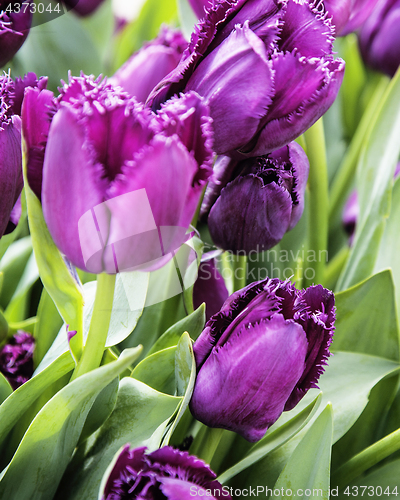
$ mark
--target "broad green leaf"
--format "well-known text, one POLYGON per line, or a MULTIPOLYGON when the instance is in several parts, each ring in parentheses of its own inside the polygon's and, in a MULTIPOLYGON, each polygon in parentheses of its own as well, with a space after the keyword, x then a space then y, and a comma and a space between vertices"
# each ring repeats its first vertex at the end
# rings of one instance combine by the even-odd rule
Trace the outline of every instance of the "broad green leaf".
MULTIPOLYGON (((83 300, 82 291, 76 280, 72 275, 61 254, 55 245, 49 233, 44 219, 40 202, 28 185, 26 169, 26 160, 25 145, 23 144, 24 155, 23 166, 25 190, 29 223, 33 247, 42 283, 53 300, 66 324, 70 324, 70 330, 76 330, 82 333, 83 323, 83 300)), ((81 338, 79 334, 71 340, 71 347, 78 344, 77 349, 80 350, 79 342, 81 338)), ((52 22, 52 24, 67 16, 65 15, 60 18, 52 22)))
POLYGON ((354 243, 350 253, 349 258, 338 282, 338 289, 342 291, 368 277, 373 271, 385 225, 385 220, 389 216, 393 174, 400 151, 400 143, 398 139, 400 135, 400 70, 396 75, 391 81, 375 118, 374 124, 364 142, 357 169, 357 186, 360 209, 360 213, 357 223, 354 243))
POLYGON ((138 17, 125 27, 116 37, 112 60, 113 64, 113 71, 117 70, 135 51, 139 50, 145 41, 149 41, 157 36, 160 28, 161 24, 176 24, 177 16, 177 11, 176 0, 164 0, 161 2, 158 0, 147 0, 143 6, 138 17))
POLYGON ((18 284, 24 272, 27 263, 32 253, 31 237, 27 236, 13 243, 9 248, 0 262, 0 270, 3 275, 3 284, 0 296, 0 307, 6 308, 13 296, 18 286, 18 284))
POLYGON ((337 310, 337 316, 334 339, 332 346, 333 350, 356 352, 384 357, 395 361, 399 361, 399 333, 392 275, 390 271, 386 270, 375 275, 345 291, 335 294, 335 298, 337 310))
POLYGON ((2 404, 4 400, 8 398, 8 397, 13 391, 10 385, 7 380, 1 372, 0 374, 0 405, 2 404))
MULTIPOLYGON (((333 442, 338 441, 354 424, 360 416, 368 403, 368 397, 373 387, 382 379, 397 374, 400 369, 398 364, 386 359, 354 353, 336 352, 328 361, 329 365, 321 377, 318 385, 322 391, 323 395, 320 408, 324 408, 328 403, 332 404, 334 428, 333 435, 333 442)), ((283 445, 273 451, 269 455, 245 470, 234 478, 233 485, 248 484, 253 486, 259 484, 274 484, 295 448, 307 431, 310 425, 309 423, 305 428, 283 445)), ((316 396, 318 391, 312 388, 295 408, 289 412, 284 412, 274 425, 276 430, 304 409, 316 396)), ((317 410, 317 415, 321 412, 317 410)))
MULTIPOLYGON (((26 230, 27 232, 27 225, 26 221, 27 217, 26 204, 24 193, 22 191, 21 198, 21 215, 17 227, 10 234, 4 235, 0 238, 0 261, 1 261, 5 253, 9 247, 14 241, 19 239, 26 230)), ((0 293, 1 291, 1 279, 0 281, 0 293)), ((1 263, 0 266, 1 269, 1 263)))
POLYGON ((1 444, 9 432, 22 416, 42 393, 49 386, 64 375, 71 371, 74 367, 74 363, 69 353, 65 353, 64 355, 56 360, 44 371, 34 376, 10 395, 3 403, 0 407, 0 442, 1 444))
POLYGON ((202 304, 198 309, 188 316, 179 321, 172 326, 158 339, 150 350, 148 355, 152 354, 158 351, 169 347, 176 346, 183 332, 188 332, 190 336, 195 341, 204 328, 205 320, 205 304, 202 304))
POLYGON ((31 288, 38 279, 39 275, 35 257, 32 253, 27 263, 22 276, 12 298, 5 311, 5 315, 9 322, 18 322, 24 320, 26 316, 29 304, 30 295, 29 292, 31 288))
POLYGON ((294 451, 285 467, 279 477, 273 489, 282 489, 285 493, 280 497, 286 500, 292 499, 292 495, 297 493, 297 497, 303 500, 317 497, 327 500, 329 499, 330 473, 330 461, 331 455, 333 423, 332 406, 328 404, 307 432, 294 451), (303 494, 299 494, 299 490, 302 490, 303 494), (308 489, 312 494, 307 494, 308 489), (288 494, 289 489, 292 494, 288 494))
POLYGON ((40 300, 38 308, 38 320, 34 328, 35 348, 33 357, 34 361, 34 367, 36 368, 39 364, 51 346, 63 324, 63 321, 52 299, 44 287, 40 300))
POLYGON ((321 394, 318 397, 299 413, 286 423, 275 430, 273 426, 268 430, 264 438, 255 445, 254 445, 243 459, 219 476, 218 480, 222 483, 225 483, 233 477, 258 461, 272 451, 286 442, 306 425, 314 415, 318 408, 321 400, 321 394))
POLYGON ((131 375, 134 378, 148 385, 157 391, 169 394, 174 395, 175 391, 175 360, 176 346, 174 347, 170 347, 148 356, 135 367, 131 375))
POLYGON ((362 477, 351 483, 350 488, 346 491, 350 492, 350 495, 344 493, 345 489, 341 489, 337 500, 348 500, 353 492, 355 496, 361 495, 364 491, 364 496, 373 498, 380 497, 390 500, 397 500, 400 493, 400 485, 399 481, 400 473, 400 459, 397 459, 382 466, 372 472, 368 473, 362 477))
POLYGON ((108 466, 119 449, 128 443, 134 448, 141 446, 147 446, 151 452, 159 447, 165 428, 171 417, 175 412, 182 399, 157 392, 146 385, 130 377, 126 377, 121 380, 115 409, 103 426, 78 449, 61 483, 56 495, 57 500, 74 500, 78 499, 93 500, 98 500, 100 482, 108 466))
POLYGON ((175 371, 176 391, 177 395, 183 398, 176 415, 170 424, 165 435, 164 434, 162 444, 168 444, 171 437, 189 404, 193 392, 196 375, 196 365, 193 351, 192 342, 187 332, 185 332, 181 337, 176 349, 175 360, 175 371))
POLYGON ((190 40, 192 32, 194 31, 194 26, 197 24, 198 20, 188 1, 189 0, 177 0, 178 13, 179 15, 180 26, 184 35, 187 40, 190 40))
POLYGON ((16 499, 32 500, 36 499, 49 500, 53 498, 63 474, 71 458, 77 443, 88 413, 97 394, 134 361, 140 352, 140 348, 124 352, 117 361, 94 370, 78 378, 65 387, 46 404, 32 422, 0 483, 0 496, 12 500, 16 499))
POLYGON ((400 262, 398 256, 398 250, 400 247, 400 233, 399 229, 400 211, 400 178, 398 178, 395 183, 392 195, 392 202, 390 214, 386 224, 375 264, 374 273, 390 267, 392 271, 395 288, 395 294, 397 307, 397 311, 400 312, 400 262))

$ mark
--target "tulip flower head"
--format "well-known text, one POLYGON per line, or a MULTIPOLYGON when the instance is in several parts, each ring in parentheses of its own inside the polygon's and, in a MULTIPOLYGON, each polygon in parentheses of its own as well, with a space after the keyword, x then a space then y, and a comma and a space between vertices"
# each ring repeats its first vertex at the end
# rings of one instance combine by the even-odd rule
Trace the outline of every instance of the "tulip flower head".
POLYGON ((400 0, 379 0, 375 10, 371 14, 364 24, 359 35, 359 42, 361 53, 366 64, 372 68, 393 77, 400 64, 400 0))
POLYGON ((153 88, 168 74, 175 69, 180 59, 183 52, 188 44, 179 30, 175 30, 164 26, 161 30, 157 38, 147 44, 136 53, 109 79, 109 83, 115 86, 120 86, 127 92, 141 102, 145 102, 153 88))
POLYGON ((194 93, 170 100, 156 115, 119 88, 114 88, 103 80, 81 76, 64 85, 58 100, 58 110, 51 121, 44 159, 42 195, 43 213, 50 232, 57 246, 73 264, 82 269, 95 273, 103 272, 112 273, 157 262, 164 262, 184 241, 204 185, 212 171, 211 124, 207 108, 200 97, 194 93))
POLYGON ((6 345, 1 348, 0 353, 0 371, 7 379, 14 390, 16 389, 32 377, 33 373, 33 355, 35 344, 34 338, 28 333, 21 330, 16 333, 6 345))
POLYGON ((10 61, 26 40, 32 23, 32 18, 31 5, 34 0, 27 0, 24 5, 28 6, 21 9, 21 4, 17 2, 17 6, 14 6, 14 1, 2 0, 0 2, 0 68, 9 61, 10 61))
POLYGON ((102 500, 128 500, 132 499, 145 500, 174 500, 186 498, 190 498, 195 495, 216 499, 221 497, 231 499, 230 495, 222 489, 221 484, 216 480, 216 476, 209 466, 199 459, 179 450, 166 446, 146 455, 146 448, 138 448, 131 450, 127 444, 119 454, 105 485, 102 500))
POLYGON ((219 312, 210 319, 194 345, 197 370, 197 377, 190 407, 193 416, 210 427, 219 427, 235 431, 251 442, 262 438, 268 428, 278 419, 282 412, 292 409, 302 398, 310 388, 315 388, 329 356, 329 346, 332 340, 335 319, 334 294, 320 285, 299 291, 292 284, 275 279, 267 279, 248 286, 230 296, 219 312))
POLYGON ((377 3, 377 0, 323 0, 325 10, 328 16, 332 16, 332 24, 334 24, 336 36, 344 36, 357 30, 371 14, 377 3))
POLYGON ((344 60, 333 58, 333 29, 330 21, 315 4, 304 0, 222 0, 213 4, 196 27, 188 48, 184 53, 178 67, 165 78, 150 95, 148 102, 154 109, 171 96, 179 92, 193 90, 205 98, 210 107, 214 130, 214 148, 217 154, 252 157, 264 155, 289 143, 306 130, 325 113, 335 99, 343 78, 344 60))
POLYGON ((304 208, 304 198, 309 169, 309 163, 306 155, 300 146, 294 142, 266 156, 239 161, 231 160, 227 163, 224 157, 220 157, 216 167, 217 173, 215 181, 211 181, 206 193, 203 211, 211 204, 208 217, 208 225, 212 239, 218 247, 234 252, 243 251, 247 252, 268 250, 277 244, 289 230, 293 229, 300 219, 304 208), (229 183, 223 181, 230 174, 229 183))

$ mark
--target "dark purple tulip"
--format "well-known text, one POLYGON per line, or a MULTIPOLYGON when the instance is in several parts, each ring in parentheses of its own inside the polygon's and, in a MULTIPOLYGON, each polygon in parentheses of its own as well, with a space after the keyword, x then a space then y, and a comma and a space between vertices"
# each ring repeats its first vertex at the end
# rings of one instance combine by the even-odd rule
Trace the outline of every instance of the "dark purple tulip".
POLYGON ((105 272, 112 273, 151 263, 170 258, 170 252, 177 249, 186 238, 185 234, 196 209, 203 187, 211 173, 213 156, 211 148, 212 131, 207 107, 199 96, 193 92, 172 100, 165 104, 157 115, 145 108, 121 89, 90 77, 81 76, 70 80, 69 86, 65 84, 58 99, 58 109, 51 122, 44 157, 42 195, 43 214, 51 234, 57 246, 75 266, 94 273, 105 272))
POLYGON ((180 59, 183 52, 188 44, 179 30, 174 30, 163 26, 160 32, 159 36, 151 42, 145 45, 140 51, 136 53, 109 79, 109 83, 115 86, 119 85, 127 92, 141 102, 145 102, 153 88, 168 74, 175 69, 180 59))
POLYGON ((282 239, 286 232, 294 228, 302 216, 304 205, 304 198, 309 169, 308 159, 302 148, 296 142, 292 143, 265 156, 239 161, 234 160, 226 161, 226 157, 219 157, 215 169, 215 179, 210 182, 203 205, 203 213, 209 210, 208 225, 211 237, 218 247, 235 252, 263 251, 272 248, 282 239))
POLYGON ((72 9, 76 13, 81 16, 86 16, 91 14, 102 4, 104 0, 62 0, 65 4, 67 6, 68 10, 72 9))
POLYGON ((149 454, 145 453, 146 447, 129 450, 129 445, 126 445, 119 455, 107 480, 102 496, 102 500, 184 500, 197 496, 206 496, 213 499, 225 498, 231 499, 228 490, 222 488, 221 484, 216 480, 216 476, 209 466, 196 457, 168 446, 159 449, 149 454))
POLYGON ((0 349, 0 371, 7 379, 14 391, 33 376, 33 354, 35 343, 33 336, 21 330, 16 333, 9 342, 0 349))
POLYGON ((299 291, 291 283, 269 278, 250 285, 230 296, 220 311, 207 322, 204 330, 194 345, 197 368, 197 377, 190 407, 193 416, 210 427, 219 427, 234 431, 253 442, 262 438, 268 428, 278 419, 282 412, 292 409, 302 398, 310 388, 315 388, 330 354, 328 348, 332 340, 335 319, 334 294, 320 285, 299 291))
POLYGON ((23 44, 28 36, 32 21, 31 4, 34 3, 33 0, 27 0, 23 7, 21 2, 14 5, 14 2, 6 0, 0 0, 0 68, 4 65, 13 58, 13 57, 23 44), (12 11, 6 11, 11 5, 12 11))
POLYGON ((384 73, 392 77, 395 73, 400 64, 400 0, 379 0, 375 9, 366 21, 361 30, 359 37, 359 43, 362 55, 364 60, 371 68, 384 73))
POLYGON ((206 322, 212 316, 218 312, 229 295, 223 278, 217 269, 214 258, 201 262, 199 267, 198 276, 193 289, 193 305, 196 310, 202 303, 206 303, 206 322))
POLYGON ((344 62, 340 59, 334 60, 332 53, 333 29, 329 19, 319 13, 318 9, 305 0, 223 0, 214 4, 197 26, 188 49, 184 53, 180 63, 153 91, 147 103, 155 109, 170 96, 182 91, 194 90, 205 98, 210 107, 215 136, 214 148, 217 154, 252 157, 264 155, 289 143, 306 130, 325 113, 335 99, 341 83, 344 71, 344 62))
POLYGON ((189 0, 189 4, 190 4, 194 12, 199 19, 202 19, 205 15, 205 11, 210 8, 211 4, 215 1, 213 0, 189 0))

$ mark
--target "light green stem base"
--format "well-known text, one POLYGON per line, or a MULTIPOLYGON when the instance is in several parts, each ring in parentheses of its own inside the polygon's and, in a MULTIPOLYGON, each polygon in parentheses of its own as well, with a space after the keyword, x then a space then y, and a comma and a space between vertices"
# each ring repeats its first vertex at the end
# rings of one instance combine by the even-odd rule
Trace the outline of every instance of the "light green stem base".
POLYGON ((190 449, 190 453, 205 461, 207 464, 211 464, 212 459, 222 437, 224 430, 219 428, 211 428, 204 425, 203 426, 196 437, 194 443, 190 449))
POLYGON ((115 286, 116 275, 110 275, 103 273, 98 275, 97 280, 97 288, 93 312, 87 339, 82 356, 74 372, 72 380, 100 366, 105 348, 112 310, 115 286))
POLYGON ((233 291, 235 292, 245 287, 246 286, 247 268, 247 257, 244 255, 232 255, 233 282, 233 291))
POLYGON ((309 246, 308 251, 313 251, 314 260, 310 262, 307 267, 307 274, 304 275, 304 286, 309 286, 313 284, 323 283, 324 279, 326 261, 327 255, 328 231, 329 199, 327 165, 323 122, 321 118, 309 129, 305 132, 304 136, 307 148, 307 153, 310 164, 310 170, 308 182, 309 190, 309 232, 308 236, 309 246))

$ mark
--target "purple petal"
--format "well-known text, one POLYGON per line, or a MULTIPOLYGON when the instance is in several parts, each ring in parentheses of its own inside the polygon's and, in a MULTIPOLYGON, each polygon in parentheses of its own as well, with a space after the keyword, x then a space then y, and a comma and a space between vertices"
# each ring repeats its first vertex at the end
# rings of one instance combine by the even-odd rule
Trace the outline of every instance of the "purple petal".
MULTIPOLYGON (((80 243, 78 228, 79 219, 96 205, 103 201, 106 186, 101 177, 101 167, 93 157, 93 152, 88 147, 85 129, 78 121, 76 116, 70 109, 64 108, 55 114, 50 130, 46 150, 43 172, 42 203, 44 217, 50 232, 57 246, 69 259, 76 266, 82 269, 86 269, 81 246, 91 248, 101 248, 96 230, 86 234, 87 240, 80 243)), ((96 265, 92 264, 92 272, 103 272, 103 267, 99 257, 96 265)))
POLYGON ((46 88, 48 79, 47 77, 43 77, 37 78, 35 73, 29 72, 23 78, 19 77, 16 78, 14 86, 15 90, 14 92, 12 110, 13 114, 21 115, 22 105, 24 98, 25 89, 29 87, 38 88, 39 90, 43 90, 46 88))
POLYGON ((262 251, 271 248, 280 241, 288 229, 291 220, 292 202, 290 195, 287 190, 279 186, 274 182, 264 185, 261 179, 253 175, 248 175, 244 177, 239 177, 230 183, 222 190, 221 194, 211 209, 208 219, 208 224, 211 236, 215 244, 225 250, 249 252, 253 250, 262 251))
POLYGON ((378 0, 354 0, 352 3, 351 12, 347 22, 343 28, 337 30, 337 35, 344 36, 350 33, 355 31, 362 26, 367 19, 372 15, 376 7, 378 0))
POLYGON ((211 259, 200 263, 198 272, 198 276, 193 289, 193 303, 196 310, 202 303, 206 303, 206 322, 212 316, 218 312, 229 295, 223 278, 219 272, 215 264, 215 260, 211 259))
POLYGON ((293 190, 296 198, 297 203, 293 204, 290 224, 288 230, 293 229, 299 221, 304 211, 305 193, 309 172, 309 163, 308 158, 301 146, 295 142, 291 142, 288 146, 289 160, 293 167, 295 182, 293 190))
POLYGON ((201 421, 207 425, 233 430, 250 441, 258 441, 266 431, 279 417, 284 409, 286 401, 303 372, 305 355, 307 351, 307 341, 305 333, 301 326, 291 320, 285 320, 282 315, 275 315, 272 319, 238 330, 232 335, 227 343, 214 350, 202 366, 198 374, 194 391, 190 406, 192 413, 201 421))
POLYGON ((213 2, 213 0, 189 0, 189 4, 190 4, 194 12, 199 19, 201 19, 204 17, 206 9, 210 7, 213 2))
POLYGON ((223 154, 232 149, 236 149, 245 144, 251 139, 257 130, 260 120, 266 113, 271 103, 273 73, 262 41, 246 25, 242 28, 239 27, 199 64, 185 88, 194 90, 205 98, 210 107, 210 113, 213 118, 214 136, 214 148, 217 154, 223 154), (252 85, 249 86, 248 75, 252 71, 252 85), (233 101, 236 105, 232 106, 233 101))
POLYGON ((10 61, 26 40, 32 23, 32 17, 31 6, 34 0, 26 0, 27 8, 23 9, 21 8, 19 13, 8 13, 4 11, 0 13, 0 67, 4 66, 9 61, 10 61))
POLYGON ((352 6, 353 1, 349 0, 324 0, 323 4, 328 14, 328 17, 332 17, 332 25, 334 26, 336 34, 340 33, 350 18, 352 6))
POLYGON ((63 0, 67 7, 68 7, 81 16, 86 16, 91 14, 102 4, 104 0, 63 0))

